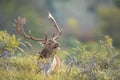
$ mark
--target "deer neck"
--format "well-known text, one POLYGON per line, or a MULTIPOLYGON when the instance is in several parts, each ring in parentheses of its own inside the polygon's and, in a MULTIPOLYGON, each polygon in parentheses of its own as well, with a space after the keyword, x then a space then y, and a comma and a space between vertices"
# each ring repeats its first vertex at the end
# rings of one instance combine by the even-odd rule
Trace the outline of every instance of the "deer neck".
POLYGON ((49 50, 45 48, 41 51, 40 56, 42 58, 48 58, 53 56, 58 52, 56 51, 49 51, 49 50))

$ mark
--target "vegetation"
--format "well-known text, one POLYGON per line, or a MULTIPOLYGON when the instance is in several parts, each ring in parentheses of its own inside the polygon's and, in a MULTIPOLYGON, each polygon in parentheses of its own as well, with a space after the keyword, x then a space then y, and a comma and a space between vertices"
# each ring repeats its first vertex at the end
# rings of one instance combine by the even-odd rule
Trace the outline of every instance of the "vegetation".
POLYGON ((119 71, 120 69, 119 70, 120 64, 119 66, 120 61, 119 58, 120 54, 112 47, 112 40, 109 36, 105 36, 105 39, 104 40, 100 40, 100 41, 101 42, 97 43, 97 47, 96 45, 92 50, 90 45, 90 48, 89 45, 85 44, 87 45, 81 45, 81 43, 77 42, 78 46, 77 47, 72 49, 72 51, 73 51, 71 55, 74 55, 72 54, 77 55, 73 57, 75 58, 72 58, 73 64, 73 66, 77 66, 79 70, 79 71, 76 77, 77 80, 81 79, 84 80, 118 80, 120 75, 119 71), (80 45, 82 46, 79 46, 80 45))
POLYGON ((100 7, 99 12, 102 22, 101 20, 102 32, 104 35, 110 35, 113 40, 113 45, 119 48, 120 46, 120 41, 119 43, 120 39, 119 35, 120 33, 119 31, 120 27, 120 22, 119 24, 120 18, 120 9, 119 9, 115 7, 107 8, 103 7, 105 8, 101 8, 100 7))
POLYGON ((2 53, 4 51, 10 51, 8 52, 13 53, 15 51, 19 44, 19 41, 17 40, 15 35, 10 36, 6 31, 0 31, 0 53, 2 53))
MULTIPOLYGON (((91 46, 90 44, 84 44, 74 40, 73 43, 75 44, 74 48, 69 49, 65 51, 60 50, 58 53, 59 57, 61 58, 62 66, 59 72, 56 71, 56 72, 46 78, 41 72, 37 74, 36 73, 38 67, 36 64, 36 60, 37 56, 31 54, 27 54, 27 56, 19 56, 21 55, 14 56, 16 55, 11 56, 5 55, 7 57, 1 56, 0 59, 0 80, 47 80, 45 79, 52 80, 119 80, 120 78, 120 55, 119 51, 115 49, 112 45, 112 40, 109 36, 105 36, 105 38, 96 43, 97 42, 93 43, 96 44, 91 46)), ((16 38, 15 35, 11 36, 5 31, 1 31, 0 34, 0 43, 1 43, 6 46, 4 48, 10 51, 14 52, 14 54, 16 54, 15 50, 16 50, 19 44, 19 42, 16 38)), ((3 47, 2 49, 3 46, 0 45, 0 51, 2 51, 3 47)), ((3 52, 0 52, 1 55, 2 53, 3 52)))

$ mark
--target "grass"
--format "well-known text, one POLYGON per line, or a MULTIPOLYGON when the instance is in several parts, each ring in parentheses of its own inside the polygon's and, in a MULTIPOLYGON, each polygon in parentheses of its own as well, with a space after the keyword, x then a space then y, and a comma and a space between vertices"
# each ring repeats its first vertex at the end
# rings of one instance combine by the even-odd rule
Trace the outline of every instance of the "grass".
MULTIPOLYGON (((35 56, 27 55, 29 56, 23 57, 13 57, 10 59, 9 60, 8 66, 4 69, 3 68, 1 65, 0 68, 1 66, 0 71, 0 80, 45 80, 46 78, 43 74, 42 72, 41 72, 37 74, 36 75, 37 67, 37 66, 35 62, 36 62, 35 56)), ((64 80, 68 79, 70 80, 69 76, 67 79, 67 76, 65 72, 66 66, 64 66, 64 69, 62 65, 61 72, 56 72, 50 76, 49 77, 50 80, 62 80, 60 79, 64 80)))
POLYGON ((37 69, 38 71, 38 67, 36 64, 36 60, 37 56, 28 54, 25 56, 20 56, 20 55, 9 57, 0 57, 0 80, 119 80, 120 78, 120 54, 119 50, 115 49, 112 45, 112 40, 110 37, 106 36, 105 39, 101 40, 95 44, 95 48, 92 44, 82 44, 80 42, 76 41, 73 43, 77 45, 73 48, 69 49, 65 51, 61 51, 61 49, 58 53, 59 58, 60 57, 62 64, 62 65, 59 72, 55 71, 55 72, 47 77, 44 74, 43 76, 42 70, 40 73, 36 74, 37 69), (92 45, 92 48, 91 46, 92 45))

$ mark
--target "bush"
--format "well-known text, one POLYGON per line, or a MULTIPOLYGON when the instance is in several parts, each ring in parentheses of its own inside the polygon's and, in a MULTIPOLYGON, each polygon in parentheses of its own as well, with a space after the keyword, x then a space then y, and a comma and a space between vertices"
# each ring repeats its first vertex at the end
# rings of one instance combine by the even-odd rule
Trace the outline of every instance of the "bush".
MULTIPOLYGON (((120 58, 120 54, 112 45, 112 40, 109 36, 105 36, 105 38, 97 43, 97 42, 93 44, 95 45, 90 44, 85 44, 85 45, 77 41, 73 41, 74 43, 74 48, 68 50, 68 52, 64 51, 60 51, 59 50, 58 55, 65 63, 62 63, 60 70, 60 72, 55 72, 48 77, 42 77, 44 76, 41 72, 37 74, 36 73, 38 69, 38 67, 36 64, 36 56, 31 55, 27 54, 26 56, 22 56, 16 55, 18 56, 12 56, 9 60, 9 66, 7 66, 7 69, 4 69, 4 67, 1 67, 1 61, 0 62, 0 80, 38 80, 44 80, 48 78, 50 80, 119 80, 120 78, 120 58), (69 51, 70 53, 70 54, 68 53, 69 51), (92 47, 90 46, 92 45, 92 47), (65 55, 66 54, 68 55, 65 55)), ((5 35, 6 33, 5 31, 5 33, 3 32, 5 35)), ((14 51, 14 48, 13 49, 14 51)), ((0 59, 1 60, 1 57, 0 59)))
POLYGON ((119 39, 120 30, 119 32, 120 26, 120 21, 119 23, 120 19, 120 9, 116 8, 117 7, 113 7, 107 8, 103 7, 99 9, 99 13, 101 20, 101 25, 100 23, 101 27, 100 25, 101 28, 102 26, 101 31, 104 35, 110 35, 110 36, 113 40, 113 46, 117 47, 118 49, 120 46, 120 37, 119 39))
POLYGON ((120 66, 120 59, 119 61, 120 56, 119 52, 116 50, 115 49, 112 45, 112 40, 109 36, 105 36, 104 40, 100 40, 100 42, 99 42, 97 47, 92 50, 90 49, 89 51, 89 47, 86 45, 82 45, 81 47, 81 43, 77 42, 77 44, 76 48, 73 48, 71 54, 67 59, 66 61, 69 61, 66 63, 72 64, 71 68, 71 73, 68 74, 72 74, 72 71, 76 71, 75 70, 78 72, 75 77, 76 80, 80 80, 78 79, 85 80, 98 80, 96 79, 101 80, 118 80, 120 77, 120 72, 119 74, 120 66), (72 67, 76 67, 77 68, 72 68, 72 67))
POLYGON ((6 31, 0 31, 0 54, 1 54, 5 51, 7 51, 11 53, 15 53, 14 52, 17 48, 19 44, 19 40, 15 38, 17 37, 14 35, 10 36, 6 31))
POLYGON ((6 31, 0 31, 0 68, 6 69, 8 67, 9 59, 9 58, 12 54, 13 53, 14 53, 17 48, 19 44, 19 41, 17 40, 15 35, 10 36, 6 31))

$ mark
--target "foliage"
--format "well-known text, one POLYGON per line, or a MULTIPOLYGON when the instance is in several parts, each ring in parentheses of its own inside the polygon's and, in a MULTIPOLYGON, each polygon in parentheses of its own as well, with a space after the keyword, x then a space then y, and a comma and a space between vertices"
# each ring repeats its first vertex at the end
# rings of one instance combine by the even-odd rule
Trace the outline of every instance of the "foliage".
POLYGON ((120 36, 119 38, 120 30, 119 32, 120 26, 120 22, 119 24, 120 18, 120 9, 119 9, 115 7, 105 8, 104 6, 102 9, 102 6, 99 10, 100 18, 101 18, 101 22, 102 26, 101 24, 102 29, 101 30, 104 35, 110 35, 113 40, 113 45, 116 47, 120 47, 120 36))
POLYGON ((80 80, 78 79, 85 80, 98 80, 96 79, 101 80, 118 80, 120 77, 119 78, 120 74, 120 71, 119 73, 120 67, 120 62, 119 57, 120 59, 120 54, 116 49, 115 51, 115 47, 114 49, 112 45, 112 40, 109 36, 105 36, 105 39, 104 40, 100 40, 100 43, 99 41, 98 46, 91 50, 90 48, 89 50, 89 46, 85 45, 79 46, 82 44, 77 41, 76 40, 76 44, 78 44, 78 46, 77 46, 70 51, 72 51, 70 55, 67 57, 66 62, 66 63, 71 65, 72 63, 72 66, 68 69, 71 69, 71 74, 73 69, 74 70, 78 71, 78 72, 75 77, 76 80, 80 80), (75 69, 71 67, 76 67, 75 69))
POLYGON ((17 40, 15 35, 10 36, 6 31, 0 31, 0 53, 2 53, 2 51, 5 51, 3 50, 8 51, 11 53, 13 53, 16 49, 18 47, 19 43, 18 38, 17 40))
POLYGON ((50 75, 51 76, 45 77, 41 72, 37 74, 36 73, 38 66, 36 65, 36 61, 38 56, 33 55, 21 56, 19 55, 9 58, 9 64, 7 67, 7 69, 4 69, 1 65, 0 68, 0 80, 38 80, 47 80, 45 79, 54 80, 92 80, 118 80, 120 75, 120 62, 119 57, 120 59, 120 54, 112 45, 112 40, 109 36, 105 36, 104 40, 100 40, 92 49, 89 43, 85 45, 77 41, 74 41, 75 46, 73 47, 75 48, 70 49, 66 52, 67 51, 59 51, 58 54, 62 61, 60 62, 63 62, 59 72, 55 71, 56 72, 50 75), (69 52, 71 53, 68 53, 69 52))
POLYGON ((9 58, 12 54, 13 53, 14 53, 17 48, 19 44, 19 42, 15 35, 10 36, 6 31, 0 31, 0 67, 3 67, 1 68, 6 69, 9 61, 9 60, 8 56, 9 58))

